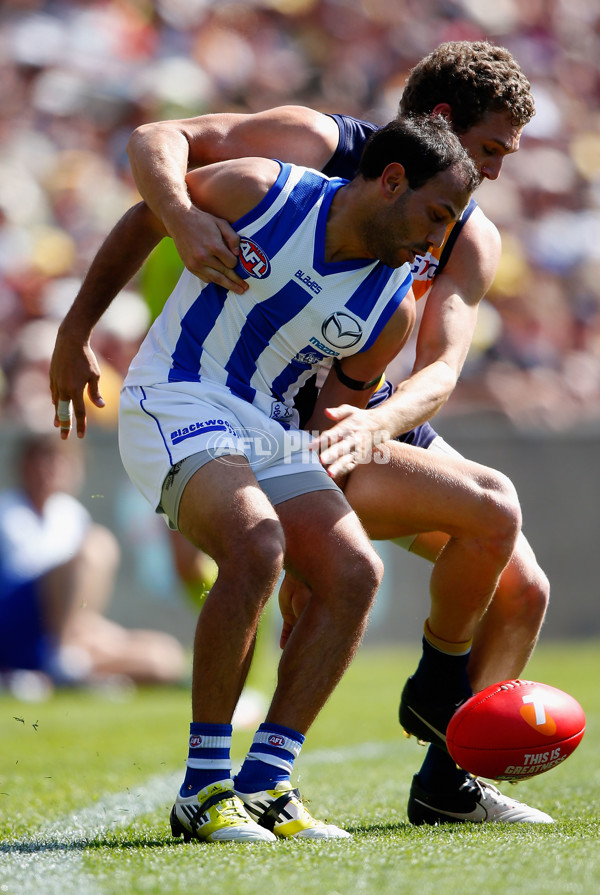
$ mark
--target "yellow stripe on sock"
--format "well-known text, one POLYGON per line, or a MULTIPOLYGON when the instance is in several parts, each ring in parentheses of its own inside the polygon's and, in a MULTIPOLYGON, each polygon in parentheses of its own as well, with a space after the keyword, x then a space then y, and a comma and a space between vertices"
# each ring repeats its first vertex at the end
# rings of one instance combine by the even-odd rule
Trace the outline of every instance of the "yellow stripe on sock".
POLYGON ((438 650, 443 653, 450 655, 464 655, 470 651, 472 644, 472 638, 463 642, 454 642, 445 640, 439 637, 432 632, 429 624, 429 620, 427 619, 424 626, 424 635, 427 641, 438 650))

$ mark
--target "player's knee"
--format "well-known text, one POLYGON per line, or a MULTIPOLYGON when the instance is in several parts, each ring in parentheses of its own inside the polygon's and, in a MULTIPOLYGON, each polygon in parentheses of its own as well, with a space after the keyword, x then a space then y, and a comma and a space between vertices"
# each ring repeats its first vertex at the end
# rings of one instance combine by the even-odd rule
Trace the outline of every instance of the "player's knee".
POLYGON ((549 602, 550 594, 550 584, 548 578, 537 563, 529 563, 521 574, 521 586, 518 592, 521 614, 526 616, 539 628, 543 622, 549 602))
POLYGON ((345 610, 352 614, 363 615, 369 611, 383 577, 383 562, 374 549, 367 545, 367 549, 354 551, 348 556, 344 557, 334 570, 336 587, 332 586, 331 591, 337 590, 342 592, 340 600, 345 610))
POLYGON ((507 619, 525 620, 532 629, 539 630, 544 619, 550 596, 550 584, 548 578, 538 564, 532 552, 523 538, 519 543, 502 575, 499 586, 494 597, 495 608, 507 619))
POLYGON ((508 477, 494 470, 484 485, 482 495, 482 511, 480 515, 479 536, 485 539, 492 549, 496 550, 507 562, 513 552, 522 526, 522 513, 516 489, 508 477))
POLYGON ((285 551, 285 539, 282 527, 272 520, 267 520, 254 527, 252 531, 248 532, 242 547, 238 547, 234 555, 230 555, 229 562, 246 579, 261 587, 277 580, 282 571, 285 551))

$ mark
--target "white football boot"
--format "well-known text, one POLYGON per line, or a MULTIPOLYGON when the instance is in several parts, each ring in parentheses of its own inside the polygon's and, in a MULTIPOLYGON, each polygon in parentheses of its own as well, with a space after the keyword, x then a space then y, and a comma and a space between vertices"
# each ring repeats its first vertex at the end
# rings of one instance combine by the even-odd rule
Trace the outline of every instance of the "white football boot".
POLYGON ((414 825, 470 822, 481 823, 554 823, 553 818, 538 809, 532 808, 505 795, 492 785, 468 775, 467 779, 458 792, 448 793, 426 792, 420 785, 417 774, 412 782, 407 811, 409 821, 414 825))
POLYGON ((247 812, 260 826, 272 831, 278 838, 331 839, 350 838, 350 834, 337 826, 314 819, 304 805, 297 789, 293 789, 289 781, 280 781, 273 790, 251 793, 235 792, 243 802, 247 812))

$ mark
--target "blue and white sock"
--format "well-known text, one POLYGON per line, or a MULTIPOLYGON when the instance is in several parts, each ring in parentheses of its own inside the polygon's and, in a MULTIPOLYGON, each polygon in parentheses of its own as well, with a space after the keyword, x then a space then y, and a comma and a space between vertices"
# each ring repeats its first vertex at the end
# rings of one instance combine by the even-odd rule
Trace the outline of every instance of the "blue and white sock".
POLYGON ((232 725, 200 723, 192 722, 190 726, 189 749, 186 767, 186 775, 180 790, 181 796, 191 796, 210 784, 221 780, 231 778, 231 760, 230 755, 232 732, 232 725))
POLYGON ((240 771, 235 780, 235 789, 241 792, 250 793, 273 789, 278 782, 289 780, 293 769, 294 760, 298 757, 305 739, 304 735, 292 729, 283 726, 265 722, 261 724, 253 739, 252 744, 240 771))

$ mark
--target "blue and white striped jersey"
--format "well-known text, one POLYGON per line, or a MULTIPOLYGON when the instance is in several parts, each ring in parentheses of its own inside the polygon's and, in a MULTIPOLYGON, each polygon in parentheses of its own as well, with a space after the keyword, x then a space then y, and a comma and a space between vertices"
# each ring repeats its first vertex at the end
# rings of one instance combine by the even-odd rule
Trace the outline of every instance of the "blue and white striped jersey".
POLYGON ((369 349, 402 300, 412 283, 409 263, 395 270, 377 261, 361 259, 339 262, 324 261, 326 222, 335 192, 348 181, 333 179, 310 169, 281 163, 281 171, 275 183, 258 205, 233 225, 242 238, 238 273, 249 281, 249 289, 241 296, 215 285, 205 284, 186 269, 130 366, 125 384, 142 386, 176 381, 195 382, 207 381, 220 384, 285 426, 298 425, 293 400, 300 387, 320 367, 329 366, 333 359, 369 349))

